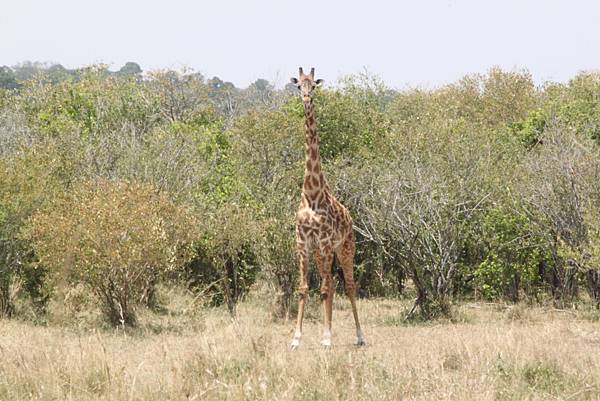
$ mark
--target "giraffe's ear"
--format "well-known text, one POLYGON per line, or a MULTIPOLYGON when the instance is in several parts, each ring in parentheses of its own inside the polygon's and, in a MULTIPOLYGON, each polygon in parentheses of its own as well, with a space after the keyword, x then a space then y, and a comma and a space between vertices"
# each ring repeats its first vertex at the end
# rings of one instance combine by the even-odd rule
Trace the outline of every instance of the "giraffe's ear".
POLYGON ((317 79, 315 82, 316 85, 319 86, 324 83, 324 80, 322 79, 317 79))
POLYGON ((295 85, 297 85, 299 81, 298 80, 297 78, 292 77, 290 80, 291 83, 295 85))

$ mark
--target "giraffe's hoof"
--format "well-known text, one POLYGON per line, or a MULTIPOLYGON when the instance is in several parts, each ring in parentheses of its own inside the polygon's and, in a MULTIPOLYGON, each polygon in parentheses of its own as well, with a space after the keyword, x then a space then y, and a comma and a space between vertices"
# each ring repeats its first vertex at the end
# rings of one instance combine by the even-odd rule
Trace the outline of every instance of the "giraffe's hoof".
POLYGON ((291 343, 289 349, 291 350, 289 351, 294 351, 298 349, 300 345, 300 340, 295 338, 294 338, 291 343))
POLYGON ((320 343, 323 349, 330 349, 332 347, 332 343, 330 338, 326 338, 321 341, 321 343, 320 343))
POLYGON ((360 337, 358 339, 357 337, 356 343, 355 343, 357 347, 361 347, 366 345, 366 343, 364 339, 365 338, 360 337))

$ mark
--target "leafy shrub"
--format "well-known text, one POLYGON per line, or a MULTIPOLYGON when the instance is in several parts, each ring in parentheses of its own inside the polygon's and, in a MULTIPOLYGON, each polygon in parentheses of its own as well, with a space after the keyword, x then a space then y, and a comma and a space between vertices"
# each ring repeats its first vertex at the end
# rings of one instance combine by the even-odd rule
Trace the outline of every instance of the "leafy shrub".
POLYGON ((460 247, 466 226, 479 205, 474 193, 469 192, 457 185, 453 185, 445 181, 441 174, 440 166, 425 165, 418 161, 400 161, 394 170, 403 172, 402 175, 387 172, 379 178, 364 210, 365 215, 358 219, 359 230, 365 238, 381 246, 387 254, 401 261, 399 265, 412 281, 417 292, 415 307, 419 307, 422 315, 430 316, 448 312, 447 303, 456 283, 460 247))
POLYGON ((523 119, 535 106, 537 102, 535 86, 531 74, 526 71, 504 71, 497 67, 489 69, 488 75, 482 78, 482 97, 484 117, 489 126, 508 126, 523 119))
POLYGON ((569 81, 568 85, 552 85, 547 88, 547 98, 545 106, 549 113, 565 126, 572 128, 579 134, 600 143, 600 75, 596 72, 582 72, 569 81))
POLYGON ((23 295, 29 298, 36 313, 43 314, 50 289, 44 281, 45 269, 30 264, 32 254, 31 245, 17 235, 30 216, 38 210, 47 206, 57 194, 64 190, 64 183, 60 177, 65 175, 64 166, 60 160, 60 152, 52 142, 33 144, 24 151, 19 151, 0 160, 0 302, 3 306, 0 314, 11 315, 15 310, 14 301, 23 295))
POLYGON ((511 130, 519 142, 528 148, 531 148, 542 141, 542 136, 546 123, 547 118, 545 114, 542 110, 536 110, 531 112, 530 112, 525 120, 516 123, 511 126, 511 130))
POLYGON ((146 185, 115 181, 99 180, 80 183, 70 193, 47 209, 34 215, 22 237, 31 242, 41 265, 47 267, 53 279, 85 284, 103 306, 105 315, 110 322, 130 325, 135 322, 134 306, 147 302, 156 282, 165 274, 181 268, 193 255, 191 244, 196 238, 196 221, 186 208, 176 205, 165 195, 146 185))
POLYGON ((598 182, 600 175, 597 165, 597 152, 590 138, 582 138, 580 134, 561 126, 553 126, 545 135, 544 146, 537 152, 529 152, 523 162, 523 176, 518 191, 526 207, 530 212, 534 233, 549 251, 550 257, 547 271, 543 274, 558 304, 575 299, 577 295, 582 271, 588 262, 589 254, 593 253, 593 245, 597 240, 597 225, 593 221, 598 209, 598 182))
POLYGON ((262 235, 260 224, 255 220, 251 210, 234 204, 224 204, 216 210, 212 210, 204 215, 201 237, 198 247, 197 257, 188 265, 189 280, 191 285, 209 294, 214 305, 226 304, 231 314, 235 314, 237 304, 249 290, 256 279, 259 269, 258 262, 262 235))
POLYGON ((74 131, 80 133, 82 141, 100 140, 101 134, 121 130, 125 125, 140 136, 159 121, 158 103, 147 92, 144 86, 137 84, 135 80, 107 76, 106 66, 92 66, 82 71, 76 79, 70 79, 57 84, 48 83, 43 77, 27 82, 20 95, 16 100, 28 117, 30 127, 48 136, 58 136, 74 131))
MULTIPOLYGON (((315 91, 314 99, 317 127, 320 139, 320 155, 324 162, 331 161, 337 157, 354 155, 364 148, 372 148, 379 138, 385 135, 389 128, 388 118, 379 110, 379 105, 360 103, 356 92, 345 93, 341 90, 333 91, 315 91)), ((304 111, 301 100, 293 97, 284 107, 289 116, 302 120, 304 111)), ((305 132, 301 131, 297 134, 303 136, 305 132)))
POLYGON ((467 76, 456 83, 432 90, 415 89, 399 93, 392 102, 389 112, 396 129, 407 134, 422 132, 430 134, 443 125, 448 129, 458 128, 468 125, 483 129, 498 129, 508 126, 524 119, 537 103, 536 91, 531 75, 525 71, 506 72, 493 67, 487 74, 476 74, 467 76))
POLYGON ((238 119, 232 130, 232 158, 234 162, 236 174, 245 188, 243 202, 252 207, 253 213, 252 218, 256 220, 255 227, 260 229, 261 234, 255 240, 255 248, 260 256, 261 276, 275 296, 272 311, 275 317, 287 317, 291 312, 292 300, 297 284, 298 267, 295 249, 294 228, 295 209, 298 205, 302 178, 304 133, 300 116, 290 111, 288 107, 295 106, 296 102, 289 102, 282 111, 272 111, 250 112, 238 119))
POLYGON ((515 302, 519 300, 519 290, 524 289, 527 294, 535 296, 541 282, 540 271, 540 266, 550 261, 550 256, 539 238, 532 236, 531 223, 525 214, 499 207, 488 210, 483 222, 484 240, 486 251, 486 257, 474 271, 475 285, 478 291, 486 298, 494 299, 506 296, 515 302))

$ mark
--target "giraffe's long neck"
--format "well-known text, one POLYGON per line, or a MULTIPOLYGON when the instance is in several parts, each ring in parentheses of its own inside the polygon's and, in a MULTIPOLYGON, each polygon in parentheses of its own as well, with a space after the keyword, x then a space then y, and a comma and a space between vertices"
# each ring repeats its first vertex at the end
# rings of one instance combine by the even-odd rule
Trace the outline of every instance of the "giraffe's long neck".
POLYGON ((303 189, 303 194, 310 200, 320 198, 322 193, 329 189, 321 168, 319 149, 319 139, 316 128, 316 123, 312 98, 308 100, 304 101, 305 123, 306 136, 305 151, 306 156, 303 189))

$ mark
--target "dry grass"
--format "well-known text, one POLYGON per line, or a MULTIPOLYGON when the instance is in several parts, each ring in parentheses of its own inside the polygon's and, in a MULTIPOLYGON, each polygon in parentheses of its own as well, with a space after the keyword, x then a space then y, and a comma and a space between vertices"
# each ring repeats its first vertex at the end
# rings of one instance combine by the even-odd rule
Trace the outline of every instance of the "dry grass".
POLYGON ((193 315, 183 299, 178 305, 169 305, 171 313, 143 315, 143 327, 130 332, 66 328, 58 326, 42 327, 15 321, 0 321, 0 400, 251 400, 256 399, 279 400, 543 400, 600 400, 600 328, 594 312, 571 312, 480 304, 465 304, 458 308, 459 321, 406 325, 399 316, 406 305, 399 301, 374 300, 359 302, 368 346, 361 349, 353 348, 354 332, 347 299, 337 297, 334 312, 334 348, 326 352, 318 346, 322 326, 312 316, 320 317, 319 305, 313 298, 309 304, 311 309, 300 351, 287 351, 294 323, 274 323, 262 302, 255 300, 240 306, 238 320, 232 321, 223 310, 205 310, 193 315))

